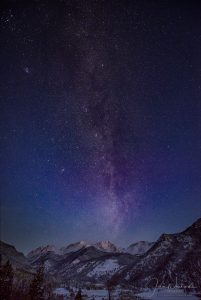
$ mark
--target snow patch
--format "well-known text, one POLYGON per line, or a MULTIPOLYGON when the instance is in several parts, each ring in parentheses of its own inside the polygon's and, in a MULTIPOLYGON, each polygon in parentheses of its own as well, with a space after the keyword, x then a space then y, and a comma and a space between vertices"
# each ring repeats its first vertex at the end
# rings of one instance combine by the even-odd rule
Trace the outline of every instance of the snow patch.
POLYGON ((77 264, 81 261, 79 259, 75 259, 72 263, 73 264, 77 264))
POLYGON ((120 267, 117 261, 118 260, 112 259, 107 259, 106 261, 102 262, 95 267, 92 271, 87 274, 88 277, 92 277, 94 276, 98 277, 106 274, 109 273, 113 274, 114 273, 119 269, 120 269, 120 267))

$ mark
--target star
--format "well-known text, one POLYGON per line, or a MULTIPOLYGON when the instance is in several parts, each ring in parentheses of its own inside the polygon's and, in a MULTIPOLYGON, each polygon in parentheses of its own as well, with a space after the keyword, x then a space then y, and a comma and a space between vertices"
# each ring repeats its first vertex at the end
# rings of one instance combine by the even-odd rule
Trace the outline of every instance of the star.
POLYGON ((61 172, 62 175, 65 171, 65 168, 63 168, 65 167, 61 168, 60 172, 61 172))
POLYGON ((28 74, 30 73, 30 69, 27 65, 25 68, 24 66, 24 72, 28 74))

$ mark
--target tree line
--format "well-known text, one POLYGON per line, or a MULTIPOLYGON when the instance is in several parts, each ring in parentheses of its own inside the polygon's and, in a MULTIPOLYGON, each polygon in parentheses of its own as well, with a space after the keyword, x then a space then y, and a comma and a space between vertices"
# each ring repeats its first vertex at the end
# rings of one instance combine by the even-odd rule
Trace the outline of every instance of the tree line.
POLYGON ((18 286, 14 284, 14 271, 12 266, 10 262, 8 261, 3 265, 1 265, 0 270, 0 299, 3 300, 14 300, 18 299, 23 300, 48 300, 63 299, 62 297, 58 297, 53 295, 53 290, 51 284, 45 282, 44 270, 44 266, 42 265, 39 267, 28 287, 24 288, 22 285, 18 286))

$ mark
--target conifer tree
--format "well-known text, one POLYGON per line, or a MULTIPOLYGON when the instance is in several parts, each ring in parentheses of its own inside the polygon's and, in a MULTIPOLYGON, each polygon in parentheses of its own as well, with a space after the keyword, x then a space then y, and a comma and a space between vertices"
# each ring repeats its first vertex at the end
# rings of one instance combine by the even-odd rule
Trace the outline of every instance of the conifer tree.
POLYGON ((0 271, 0 299, 3 300, 9 300, 11 297, 12 290, 13 278, 14 275, 12 266, 10 262, 9 263, 9 259, 4 266, 1 266, 0 271))
POLYGON ((30 294, 31 300, 41 300, 45 299, 44 294, 44 266, 40 266, 30 286, 30 294))
POLYGON ((76 295, 75 298, 75 300, 82 300, 82 297, 81 290, 79 290, 76 295))

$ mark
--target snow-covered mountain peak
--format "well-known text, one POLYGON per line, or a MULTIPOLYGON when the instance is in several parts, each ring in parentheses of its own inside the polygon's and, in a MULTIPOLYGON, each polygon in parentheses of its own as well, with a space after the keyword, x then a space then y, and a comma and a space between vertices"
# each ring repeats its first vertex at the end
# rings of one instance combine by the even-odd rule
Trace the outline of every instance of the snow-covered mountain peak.
POLYGON ((86 246, 90 246, 91 244, 88 242, 84 240, 79 241, 81 242, 77 242, 81 244, 80 245, 86 246))
POLYGON ((61 253, 65 254, 68 253, 77 251, 83 248, 85 248, 91 246, 91 245, 92 244, 87 241, 84 240, 74 243, 68 245, 63 247, 60 249, 61 253))
POLYGON ((71 244, 61 248, 60 251, 64 254, 77 251, 82 249, 85 248, 89 247, 93 247, 101 251, 110 252, 120 252, 118 248, 113 244, 110 241, 106 240, 95 243, 91 243, 85 240, 81 240, 81 241, 74 243, 71 244))
POLYGON ((41 246, 35 249, 28 253, 27 257, 29 258, 35 256, 47 253, 48 252, 54 252, 55 254, 59 254, 59 249, 55 248, 57 247, 53 245, 48 245, 44 246, 41 246))
POLYGON ((102 240, 104 241, 101 241, 95 244, 94 246, 98 249, 103 251, 112 252, 119 252, 118 248, 112 243, 111 242, 107 240, 102 240))

